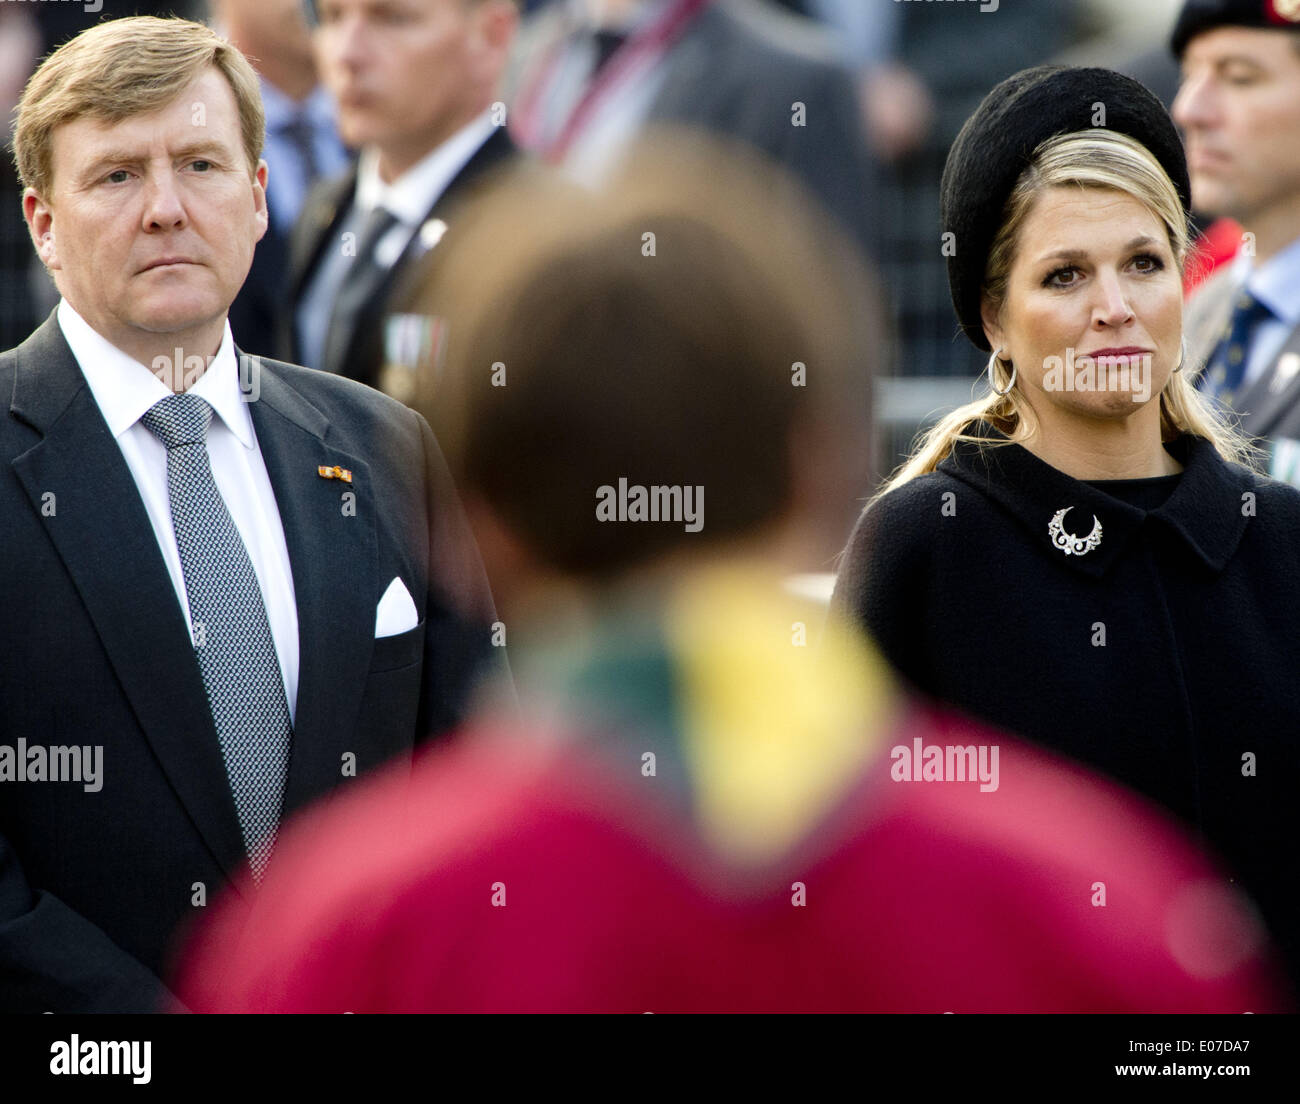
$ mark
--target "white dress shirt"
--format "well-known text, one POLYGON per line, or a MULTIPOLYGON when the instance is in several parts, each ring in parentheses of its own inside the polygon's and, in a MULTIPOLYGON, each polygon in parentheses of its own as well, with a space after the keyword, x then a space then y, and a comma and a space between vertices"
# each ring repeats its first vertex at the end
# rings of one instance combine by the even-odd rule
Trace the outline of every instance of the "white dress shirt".
MULTIPOLYGON (((252 419, 241 389, 233 339, 227 323, 220 349, 203 375, 186 392, 204 398, 215 410, 206 441, 215 481, 248 552, 261 591, 280 666, 291 720, 295 717, 300 656, 295 594, 288 551, 274 493, 255 435, 252 419)), ((57 320, 97 404, 122 453, 142 499, 173 584, 178 603, 193 633, 181 561, 172 522, 166 471, 167 449, 140 421, 144 412, 173 392, 152 371, 99 335, 65 299, 58 305, 57 320)))
POLYGON ((374 256, 377 263, 385 267, 395 263, 420 227, 431 209, 454 179, 497 128, 490 108, 437 147, 394 181, 386 184, 380 176, 376 151, 368 147, 359 154, 354 204, 365 216, 377 208, 384 208, 399 221, 376 246, 374 256))

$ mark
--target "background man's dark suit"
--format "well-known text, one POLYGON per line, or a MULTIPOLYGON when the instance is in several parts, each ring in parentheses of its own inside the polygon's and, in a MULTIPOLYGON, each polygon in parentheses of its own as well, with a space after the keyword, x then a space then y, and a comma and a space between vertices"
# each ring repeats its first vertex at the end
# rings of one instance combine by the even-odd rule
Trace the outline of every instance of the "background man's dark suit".
POLYGON ((235 342, 239 347, 259 356, 269 356, 279 351, 280 331, 285 309, 285 283, 289 263, 289 239, 270 221, 265 235, 257 244, 248 276, 229 309, 228 318, 235 342))
MULTIPOLYGON (((1300 438, 1300 327, 1290 333, 1278 354, 1234 402, 1234 410, 1239 416, 1242 430, 1251 436, 1300 438)), ((1227 328, 1240 279, 1233 266, 1225 266, 1200 286, 1188 301, 1185 312, 1185 328, 1189 358, 1193 364, 1202 365, 1213 352, 1227 328)))
POLYGON ((852 78, 827 49, 822 36, 775 11, 750 3, 714 3, 703 10, 664 61, 670 71, 646 121, 653 123, 680 123, 748 142, 796 174, 869 255, 879 255, 879 231, 876 215, 880 182, 864 136, 852 78), (807 126, 790 125, 794 102, 806 105, 807 126))
MULTIPOLYGON (((290 295, 278 346, 281 355, 294 363, 303 359, 297 345, 296 313, 328 247, 338 247, 338 237, 352 204, 357 182, 356 163, 346 173, 317 185, 308 197, 292 235, 289 249, 290 295)), ((422 277, 429 252, 417 232, 358 314, 346 344, 347 352, 340 373, 371 386, 379 386, 384 359, 384 316, 393 311, 413 306, 407 298, 423 285, 422 277)), ((498 127, 467 162, 425 214, 421 224, 437 217, 449 223, 454 220, 454 210, 494 171, 505 169, 519 154, 504 127, 498 127)))
MULTIPOLYGON (((817 25, 757 0, 714 0, 693 16, 683 32, 656 64, 664 70, 662 86, 650 105, 644 125, 681 125, 752 146, 792 172, 869 255, 879 255, 878 205, 880 178, 864 134, 853 77, 834 50, 833 40, 817 25), (795 102, 806 107, 806 125, 792 125, 795 102)), ((515 67, 507 76, 506 96, 519 120, 520 98, 572 27, 565 4, 554 3, 531 16, 518 36, 515 67)))
MULTIPOLYGON (((211 898, 247 867, 239 824, 187 625, 135 483, 53 315, 22 346, 0 355, 0 517, 0 555, 7 566, 9 594, 0 611, 0 744, 103 745, 103 789, 93 794, 69 782, 0 782, 0 1011, 148 1010, 163 996, 158 981, 177 927, 193 916, 197 882, 211 898)), ((477 630, 491 602, 431 432, 420 416, 384 396, 339 377, 263 360, 250 412, 283 525, 295 588, 301 654, 297 704, 283 816, 346 783, 344 757, 355 756, 358 773, 411 750, 417 732, 441 731, 456 720, 475 661, 489 649, 487 632, 477 630), (422 622, 411 631, 375 639, 376 606, 393 577, 400 577, 415 600, 422 622), (465 606, 456 617, 433 578, 445 579, 465 606), (337 465, 352 472, 352 483, 319 477, 317 467, 337 465), (343 493, 355 493, 355 513, 344 510, 343 493)))

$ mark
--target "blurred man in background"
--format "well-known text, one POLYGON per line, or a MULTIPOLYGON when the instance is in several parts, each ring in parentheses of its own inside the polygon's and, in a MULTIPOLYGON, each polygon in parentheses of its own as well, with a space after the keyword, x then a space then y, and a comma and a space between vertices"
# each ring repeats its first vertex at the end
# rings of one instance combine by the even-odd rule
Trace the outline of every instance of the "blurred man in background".
POLYGON ((518 18, 515 0, 315 0, 314 43, 322 80, 337 102, 340 133, 347 144, 361 152, 354 169, 323 185, 308 199, 292 242, 290 293, 294 322, 282 345, 290 359, 407 397, 411 359, 402 349, 433 345, 432 319, 404 309, 404 300, 421 281, 424 265, 478 182, 514 157, 515 149, 504 129, 504 112, 492 109, 518 18))
POLYGON ((250 59, 259 75, 267 125, 264 157, 268 166, 267 199, 270 222, 267 233, 257 245, 250 274, 229 312, 234 341, 243 349, 260 354, 273 354, 289 317, 285 291, 289 277, 289 239, 308 192, 319 179, 333 177, 345 168, 349 157, 336 132, 333 101, 319 82, 302 0, 211 0, 210 7, 216 29, 250 59))
MULTIPOLYGON (((0 166, 0 348, 12 347, 28 335, 38 321, 28 278, 34 255, 21 211, 21 185, 11 160, 6 156, 0 166)), ((35 66, 41 45, 41 33, 28 5, 0 4, 0 115, 3 119, 6 145, 12 133, 10 120, 21 95, 23 87, 35 66)))
POLYGON ((650 124, 684 125, 752 146, 794 173, 866 252, 876 254, 874 211, 877 179, 864 134, 855 87, 830 38, 810 21, 794 17, 761 0, 558 0, 532 16, 520 37, 517 65, 511 77, 511 129, 523 146, 563 165, 580 180, 597 181, 612 168, 637 134, 650 124))
POLYGON ((236 909, 220 909, 184 968, 178 990, 193 1008, 217 1011, 668 1011, 672 1010, 1113 1011, 1258 1011, 1276 1006, 1263 971, 1258 928, 1190 847, 1158 817, 1075 770, 994 734, 906 701, 872 647, 835 621, 820 630, 824 609, 788 593, 781 580, 828 515, 812 503, 828 492, 846 506, 864 486, 866 355, 880 347, 879 314, 825 225, 796 205, 773 206, 762 165, 659 144, 632 159, 605 196, 554 194, 529 181, 482 205, 439 269, 457 304, 440 400, 462 413, 449 445, 500 600, 525 718, 485 714, 454 748, 302 822, 244 929, 236 909), (984 773, 921 782, 923 745, 977 753, 984 773))
POLYGON ((1185 132, 1195 208, 1208 215, 1232 217, 1242 226, 1243 242, 1236 259, 1200 287, 1189 301, 1186 328, 1192 362, 1205 364, 1201 387, 1240 419, 1244 431, 1271 440, 1273 475, 1300 483, 1300 329, 1300 4, 1293 0, 1187 0, 1175 26, 1171 46, 1181 62, 1183 79, 1172 113, 1185 132))

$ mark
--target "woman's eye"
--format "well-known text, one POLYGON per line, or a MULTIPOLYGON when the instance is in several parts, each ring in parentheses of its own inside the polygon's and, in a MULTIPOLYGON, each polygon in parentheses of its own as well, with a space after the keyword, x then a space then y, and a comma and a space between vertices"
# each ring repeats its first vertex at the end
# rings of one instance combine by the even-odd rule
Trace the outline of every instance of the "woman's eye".
POLYGON ((197 160, 191 164, 191 167, 199 170, 200 171, 206 171, 212 167, 210 162, 203 160, 197 160))
POLYGON ((1044 286, 1067 287, 1077 283, 1077 279, 1071 278, 1078 275, 1078 270, 1072 267, 1064 267, 1051 272, 1044 281, 1044 286))
POLYGON ((1138 255, 1134 260, 1134 264, 1138 267, 1139 271, 1148 272, 1154 272, 1163 270, 1165 266, 1163 260, 1155 255, 1147 254, 1138 255))

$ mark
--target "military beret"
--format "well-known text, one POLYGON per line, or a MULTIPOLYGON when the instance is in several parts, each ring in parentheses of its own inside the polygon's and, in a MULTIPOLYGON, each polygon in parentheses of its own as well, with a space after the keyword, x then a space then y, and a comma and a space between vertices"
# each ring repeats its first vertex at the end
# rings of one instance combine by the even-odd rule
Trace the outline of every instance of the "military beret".
POLYGON ((1127 135, 1146 146, 1173 182, 1185 211, 1190 207, 1190 186, 1183 146, 1172 119, 1157 97, 1136 80, 1103 68, 1040 66, 1015 73, 994 88, 965 123, 949 151, 941 183, 941 218, 943 230, 954 235, 946 258, 952 300, 962 330, 977 347, 989 352, 980 317, 981 286, 991 246, 1002 221, 1008 198, 1039 145, 1056 135, 1092 129, 1102 117, 1106 129, 1127 135))
POLYGON ((1228 25, 1258 28, 1276 28, 1300 30, 1300 0, 1186 0, 1171 34, 1171 48, 1175 56, 1180 58, 1191 38, 1215 27, 1228 25))

